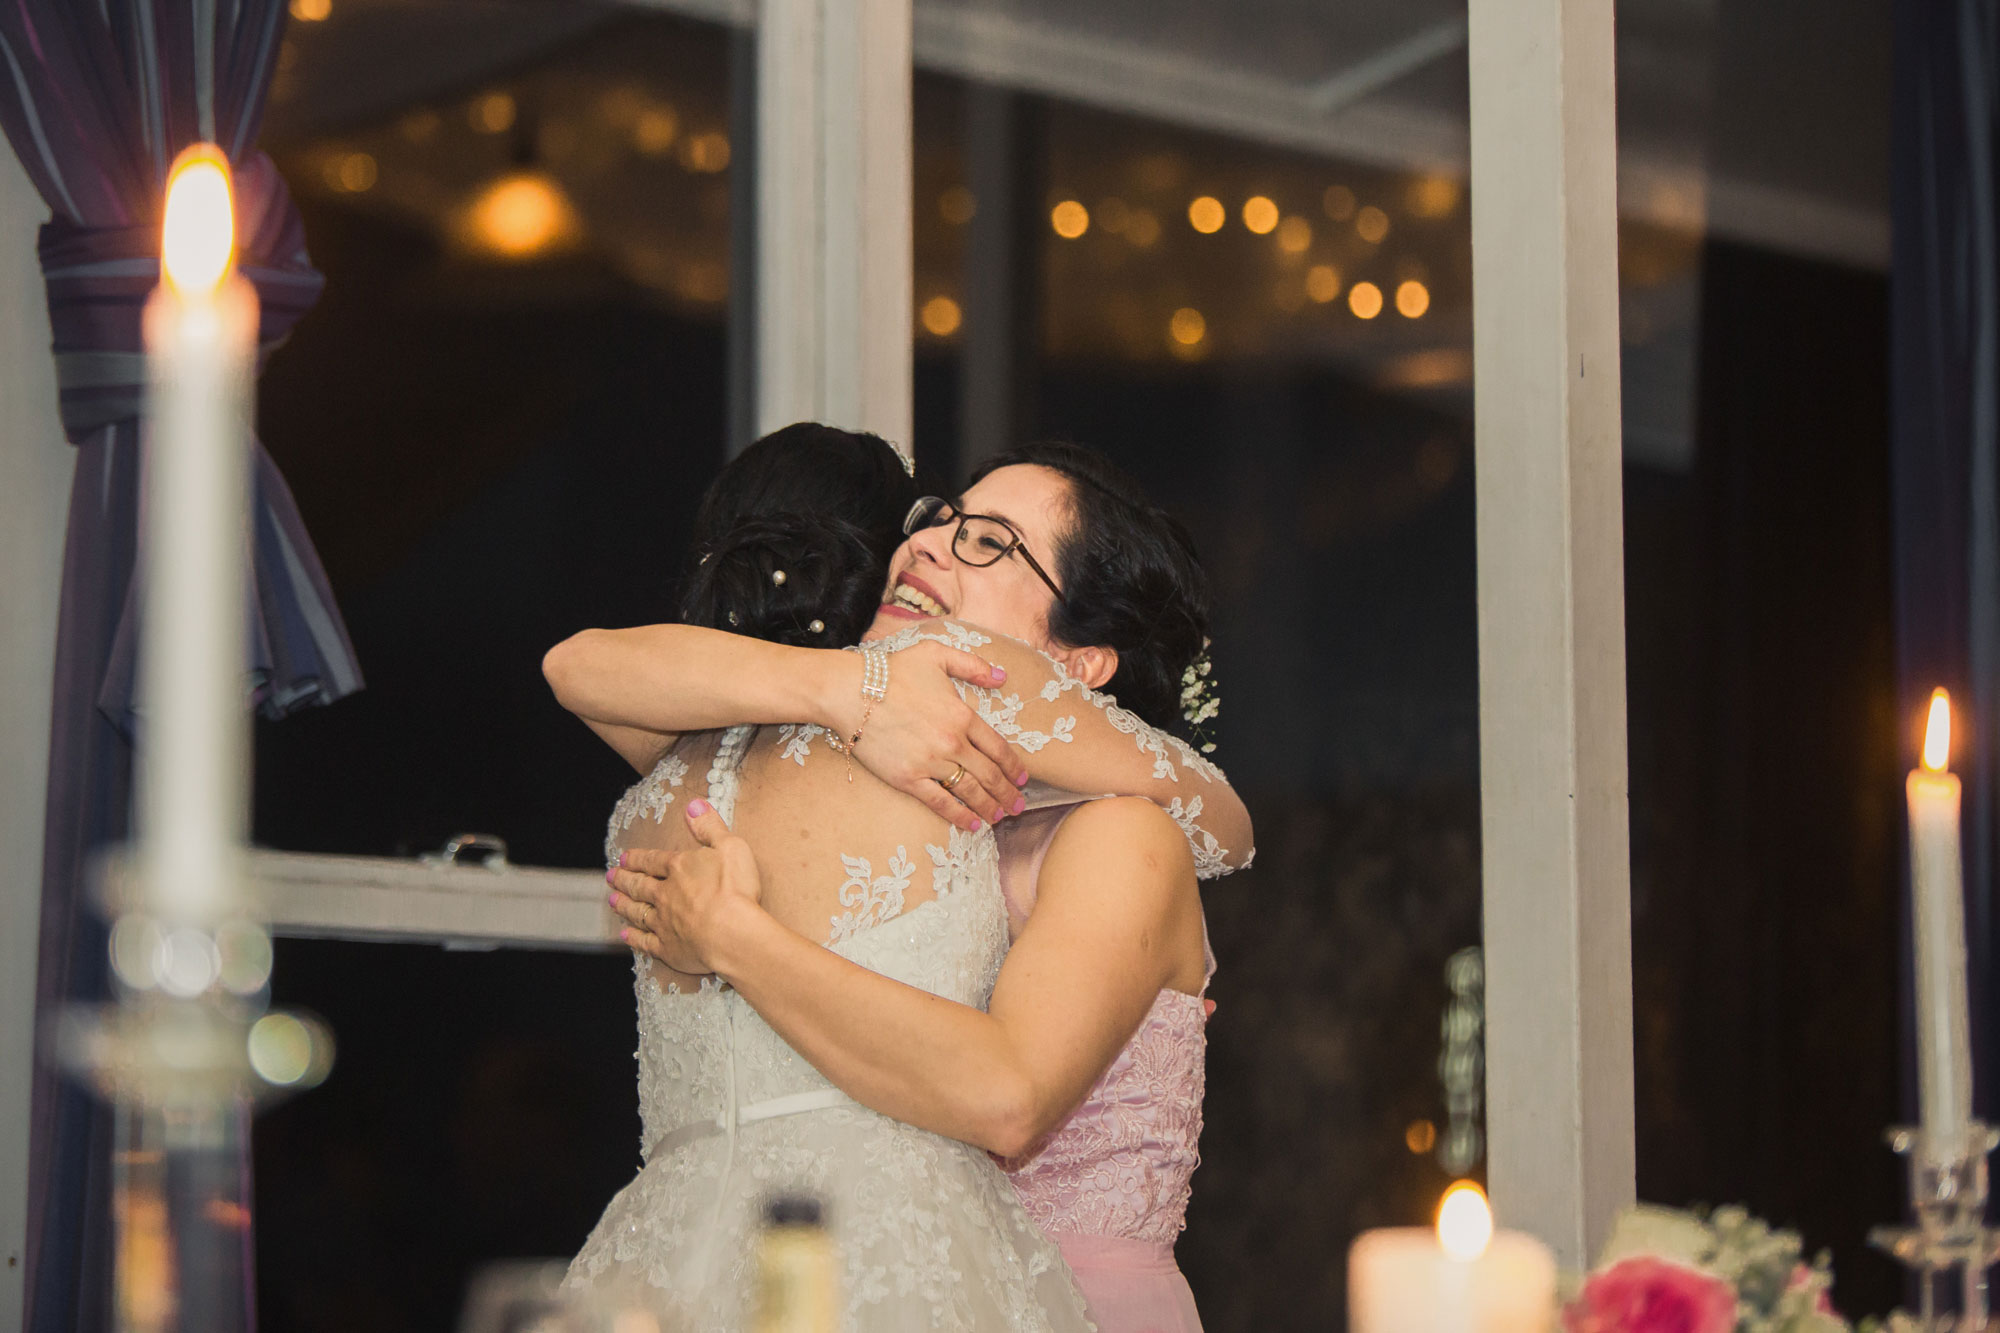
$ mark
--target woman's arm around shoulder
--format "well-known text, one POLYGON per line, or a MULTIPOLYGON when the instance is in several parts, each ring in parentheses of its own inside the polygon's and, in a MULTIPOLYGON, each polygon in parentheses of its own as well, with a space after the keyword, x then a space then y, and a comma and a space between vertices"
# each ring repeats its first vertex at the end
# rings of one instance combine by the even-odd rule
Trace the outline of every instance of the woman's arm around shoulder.
POLYGON ((1254 834, 1248 809, 1219 767, 1180 738, 1156 728, 1068 673, 1060 663, 1029 644, 976 625, 941 619, 913 627, 885 642, 931 640, 954 650, 976 653, 1004 671, 1006 680, 997 687, 962 685, 959 691, 980 718, 1021 753, 1033 779, 1080 794, 1134 796, 1154 802, 1171 817, 1192 848, 1200 878, 1214 878, 1249 865, 1254 855, 1254 834))
POLYGON ((1066 1118, 1129 1040, 1164 987, 1181 985, 1187 978, 1190 934, 1201 929, 1192 855, 1178 827, 1151 803, 1129 799, 1091 802, 1069 817, 1044 861, 1040 898, 1023 935, 1008 954, 985 1013, 869 971, 781 925, 757 903, 755 864, 710 809, 688 810, 702 852, 672 856, 639 852, 614 878, 633 945, 684 970, 712 970, 729 982, 798 1053, 857 1101, 892 1118, 1008 1156, 1020 1155, 1066 1118))

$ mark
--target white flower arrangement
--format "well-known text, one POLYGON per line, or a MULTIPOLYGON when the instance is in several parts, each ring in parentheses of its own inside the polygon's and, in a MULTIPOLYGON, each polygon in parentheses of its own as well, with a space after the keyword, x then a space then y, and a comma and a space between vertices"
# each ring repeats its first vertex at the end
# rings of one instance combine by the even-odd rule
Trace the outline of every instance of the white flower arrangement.
POLYGON ((1829 1297, 1833 1277, 1825 1252, 1807 1262, 1798 1234, 1773 1228, 1740 1206, 1722 1206, 1704 1214, 1639 1204, 1621 1214, 1598 1262, 1564 1310, 1563 1325, 1567 1333, 1663 1333, 1670 1328, 1696 1333, 1848 1333, 1850 1325, 1835 1312, 1829 1297))
POLYGON ((1214 741, 1207 736, 1205 724, 1219 714, 1220 700, 1212 676, 1213 665, 1209 652, 1210 640, 1205 636, 1201 652, 1185 670, 1182 678, 1181 711, 1201 752, 1205 754, 1212 753, 1216 747, 1214 741))

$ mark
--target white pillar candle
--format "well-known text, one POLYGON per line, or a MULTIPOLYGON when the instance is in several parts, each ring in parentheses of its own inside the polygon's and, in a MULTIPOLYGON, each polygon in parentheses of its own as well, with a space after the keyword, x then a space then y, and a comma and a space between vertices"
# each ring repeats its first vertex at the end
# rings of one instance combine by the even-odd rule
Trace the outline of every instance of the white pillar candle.
POLYGON ((1556 1268, 1552 1251, 1538 1240, 1521 1232, 1493 1231, 1490 1213, 1475 1186, 1457 1186, 1447 1194, 1435 1228, 1395 1228, 1366 1231, 1350 1248, 1348 1275, 1350 1333, 1549 1333, 1556 1309, 1556 1268))
POLYGON ((237 850, 247 834, 248 735, 244 681, 252 381, 259 308, 253 287, 235 272, 232 203, 226 158, 206 144, 183 152, 171 176, 163 224, 162 279, 143 312, 148 362, 140 577, 144 612, 141 656, 139 829, 151 909, 168 927, 210 925, 236 903, 237 850))
POLYGON ((1909 810, 1921 1125, 1927 1154, 1935 1161, 1969 1150, 1966 1135, 1972 1109, 1972 1074, 1969 1031, 1960 832, 1961 784, 1949 770, 1950 712, 1948 694, 1939 688, 1931 702, 1921 766, 1908 775, 1906 787, 1909 810))

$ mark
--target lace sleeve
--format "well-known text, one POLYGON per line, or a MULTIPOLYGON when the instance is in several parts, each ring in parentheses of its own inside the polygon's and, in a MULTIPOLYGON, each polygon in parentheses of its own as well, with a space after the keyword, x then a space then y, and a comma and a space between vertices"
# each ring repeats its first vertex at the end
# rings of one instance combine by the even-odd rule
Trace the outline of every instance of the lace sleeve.
POLYGON ((910 626, 868 646, 893 653, 926 640, 982 655, 1006 670, 1006 684, 997 690, 958 684, 959 692, 997 732, 1023 752, 1035 780, 1079 794, 1136 796, 1154 801, 1174 818, 1188 838, 1200 878, 1215 878, 1249 865, 1255 853, 1249 813, 1219 767, 1183 740, 1158 729, 1070 675, 1061 664, 1025 643, 959 622, 936 620, 910 626))

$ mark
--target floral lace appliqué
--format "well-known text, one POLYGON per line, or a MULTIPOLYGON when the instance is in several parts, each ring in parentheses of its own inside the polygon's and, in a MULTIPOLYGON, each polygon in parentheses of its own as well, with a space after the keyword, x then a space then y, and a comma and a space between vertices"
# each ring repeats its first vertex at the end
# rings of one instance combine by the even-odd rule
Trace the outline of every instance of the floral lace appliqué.
POLYGON ((840 856, 848 876, 839 892, 839 902, 849 910, 832 918, 829 942, 837 942, 900 915, 904 909, 905 897, 915 871, 915 864, 908 858, 904 846, 898 846, 888 865, 888 873, 879 877, 874 876, 870 860, 864 857, 840 856))
POLYGON ((1226 849, 1221 846, 1217 838, 1197 822, 1202 810, 1202 798, 1197 795, 1184 802, 1180 797, 1174 798, 1166 808, 1166 812, 1179 825, 1187 839, 1193 856, 1198 879, 1216 878, 1230 873, 1226 849))
POLYGON ((1002 696, 995 691, 973 690, 973 705, 978 715, 1000 735, 1029 753, 1037 753, 1051 743, 1069 743, 1073 741, 1077 717, 1070 715, 1055 718, 1046 732, 1024 727, 1018 719, 1024 703, 1019 694, 1002 696))
POLYGON ((673 789, 681 786, 689 770, 688 762, 677 753, 669 753, 660 759, 648 776, 629 789, 617 804, 607 830, 606 849, 607 866, 616 864, 621 848, 619 838, 639 817, 658 823, 674 799, 673 789))
MULTIPOLYGON (((1222 769, 1181 738, 1157 729, 1117 703, 1113 696, 1098 692, 1068 672, 1061 662, 1040 654, 1049 674, 1031 695, 1043 705, 1057 704, 1067 694, 1080 694, 1084 702, 1096 708, 1112 731, 1130 737, 1142 757, 1151 759, 1150 781, 1181 785, 1183 772, 1192 771, 1204 783, 1227 785, 1222 769)), ((1038 753, 1051 744, 1076 744, 1081 729, 1079 712, 1053 716, 1031 712, 1027 690, 1009 692, 957 682, 958 693, 994 731, 1027 753, 1038 753)), ((1251 851, 1232 864, 1233 853, 1199 822, 1204 805, 1199 797, 1167 799, 1163 794, 1152 793, 1185 832, 1201 879, 1217 878, 1250 863, 1251 851)), ((913 624, 867 646, 893 654, 921 642, 936 642, 965 651, 974 651, 994 641, 992 635, 952 621, 939 619, 913 624)), ((1086 739, 1093 733, 1082 727, 1086 739)))
POLYGON ((777 728, 778 741, 781 747, 781 759, 788 759, 803 767, 811 751, 811 741, 816 736, 824 734, 825 729, 817 724, 784 724, 777 728))

